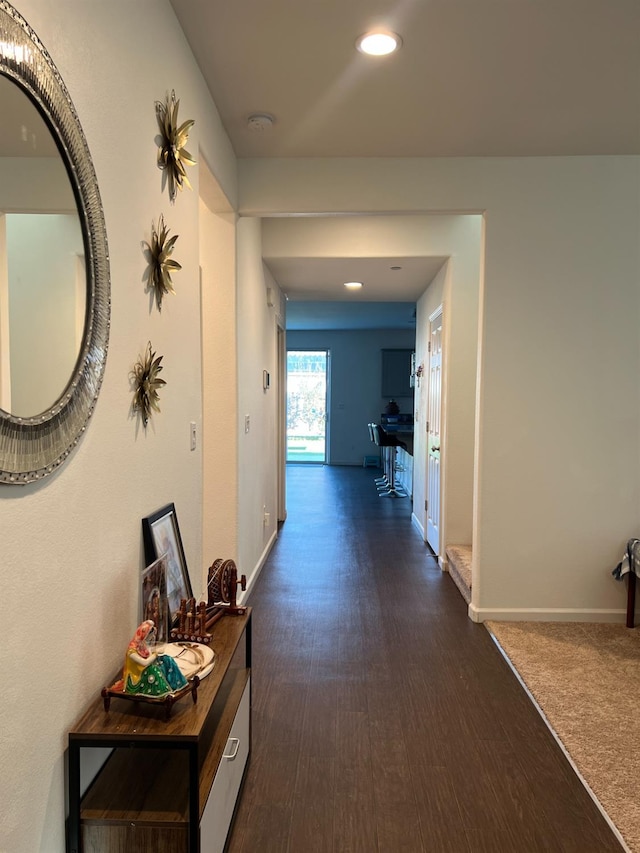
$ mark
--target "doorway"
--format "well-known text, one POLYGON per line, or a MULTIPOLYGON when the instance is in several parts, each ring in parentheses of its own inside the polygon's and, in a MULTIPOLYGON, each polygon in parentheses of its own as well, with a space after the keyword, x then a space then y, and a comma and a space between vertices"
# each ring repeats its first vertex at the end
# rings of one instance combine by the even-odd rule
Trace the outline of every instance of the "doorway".
POLYGON ((329 350, 287 350, 286 435, 286 461, 300 463, 326 463, 328 454, 328 437, 327 433, 328 415, 327 407, 329 376, 329 350))

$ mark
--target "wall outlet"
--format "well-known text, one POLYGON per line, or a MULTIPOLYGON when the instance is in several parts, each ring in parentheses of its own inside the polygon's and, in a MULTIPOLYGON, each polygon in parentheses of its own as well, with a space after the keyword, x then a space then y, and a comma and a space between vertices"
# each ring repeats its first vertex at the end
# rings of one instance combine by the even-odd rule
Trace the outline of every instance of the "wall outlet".
POLYGON ((196 422, 190 422, 190 450, 195 452, 197 444, 196 427, 196 422))
POLYGON ((268 526, 270 521, 270 513, 267 511, 266 506, 263 506, 263 522, 264 526, 268 526))

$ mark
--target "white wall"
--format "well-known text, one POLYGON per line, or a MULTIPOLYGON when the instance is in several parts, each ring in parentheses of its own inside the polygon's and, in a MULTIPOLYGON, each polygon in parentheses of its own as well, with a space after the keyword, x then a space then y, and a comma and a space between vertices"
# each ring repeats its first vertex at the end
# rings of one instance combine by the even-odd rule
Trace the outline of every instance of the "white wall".
MULTIPOLYGON (((206 585, 206 571, 218 557, 238 560, 238 440, 237 429, 238 417, 236 381, 237 373, 237 350, 236 305, 235 214, 228 212, 213 212, 201 201, 200 210, 200 249, 202 305, 203 419, 198 441, 202 443, 203 510, 203 575, 198 580, 197 590, 204 590, 206 585)), ((191 580, 196 590, 196 577, 191 580)))
POLYGON ((175 502, 190 571, 197 576, 203 563, 201 523, 203 482, 201 450, 189 451, 189 422, 201 422, 198 168, 188 170, 194 191, 184 191, 171 206, 157 164, 155 103, 174 88, 180 100, 180 118, 194 118, 191 151, 200 150, 230 199, 235 199, 235 159, 198 70, 192 59, 168 1, 147 0, 89 3, 79 0, 18 0, 19 9, 50 52, 69 90, 85 132, 98 177, 106 219, 111 264, 112 306, 110 347, 103 386, 94 415, 76 451, 53 477, 26 487, 0 487, 0 561, 3 595, 3 700, 0 704, 0 850, 12 853, 61 853, 64 849, 64 757, 67 730, 119 667, 138 618, 139 574, 143 564, 140 518, 171 500, 175 502), (174 255, 183 267, 174 277, 176 295, 166 297, 159 315, 145 289, 146 264, 141 245, 161 212, 177 242, 174 255), (160 409, 145 433, 131 415, 130 370, 149 340, 163 359, 166 387, 161 391, 160 409))
POLYGON ((278 499, 276 474, 278 459, 278 386, 277 333, 280 290, 262 261, 261 222, 256 218, 240 218, 237 229, 238 397, 238 422, 237 426, 240 534, 238 544, 238 569, 246 575, 249 586, 253 583, 277 534, 278 499), (267 391, 263 389, 263 370, 270 372, 271 386, 267 391), (274 306, 267 305, 267 288, 272 290, 274 306), (269 517, 265 524, 265 511, 269 517))
POLYGON ((85 312, 86 294, 78 291, 76 273, 78 261, 84 254, 83 238, 78 215, 39 214, 9 214, 5 215, 8 276, 8 296, 10 329, 11 413, 27 417, 44 412, 63 394, 73 370, 81 347, 81 341, 76 334, 76 318, 85 312))
POLYGON ((0 209, 4 212, 76 212, 75 201, 67 170, 61 158, 27 157, 0 157, 0 209))
MULTIPOLYGON (((27 341, 23 334, 24 328, 15 330, 13 339, 10 335, 9 306, 9 283, 8 268, 11 263, 8 256, 10 249, 6 242, 9 214, 62 213, 72 213, 77 216, 73 192, 65 166, 60 157, 0 157, 0 349, 2 353, 0 360, 0 405, 11 411, 11 366, 10 347, 19 339, 18 347, 45 346, 45 338, 41 333, 35 335, 36 340, 27 341)), ((54 398, 38 402, 37 380, 34 384, 36 398, 31 397, 28 386, 19 380, 14 403, 24 412, 40 413, 54 402, 54 398), (32 402, 37 406, 41 403, 41 408, 31 409, 32 402)), ((40 301, 30 301, 42 311, 47 300, 55 300, 55 289, 49 288, 40 301)), ((44 363, 38 358, 39 370, 50 370, 52 347, 47 343, 48 357, 44 363)), ((61 381, 55 380, 58 392, 64 391, 71 367, 61 381)), ((58 328, 58 345, 63 332, 60 324, 58 328)), ((32 248, 29 252, 29 262, 34 263, 32 248)), ((83 253, 81 234, 78 252, 83 253)), ((70 356, 74 361, 80 348, 75 348, 75 355, 70 356)), ((68 282, 73 285, 75 269, 68 282)), ((47 264, 53 261, 49 250, 47 264)), ((75 344, 75 336, 72 331, 71 343, 75 344)), ((75 315, 68 314, 69 321, 75 315)))
POLYGON ((8 262, 6 246, 6 216, 0 212, 0 407, 6 411, 11 411, 11 386, 10 363, 10 338, 9 305, 8 262))
MULTIPOLYGON (((415 338, 414 330, 364 330, 334 331, 320 330, 298 331, 287 331, 287 349, 330 349, 329 425, 330 441, 329 463, 335 465, 362 465, 364 455, 377 455, 377 450, 371 443, 367 427, 370 422, 380 422, 380 416, 389 400, 381 396, 381 349, 386 348, 413 349, 415 338)), ((401 412, 411 414, 414 401, 410 398, 398 398, 401 412)))
POLYGON ((623 618, 625 591, 609 576, 629 537, 637 533, 640 514, 639 440, 640 436, 639 331, 640 260, 636 246, 640 225, 640 160, 636 157, 605 157, 484 159, 244 160, 239 163, 240 211, 253 215, 395 211, 485 212, 484 278, 482 288, 478 415, 476 443, 477 480, 474 525, 474 581, 471 613, 474 618, 503 617, 623 618), (605 435, 606 452, 602 453, 601 435, 605 435))

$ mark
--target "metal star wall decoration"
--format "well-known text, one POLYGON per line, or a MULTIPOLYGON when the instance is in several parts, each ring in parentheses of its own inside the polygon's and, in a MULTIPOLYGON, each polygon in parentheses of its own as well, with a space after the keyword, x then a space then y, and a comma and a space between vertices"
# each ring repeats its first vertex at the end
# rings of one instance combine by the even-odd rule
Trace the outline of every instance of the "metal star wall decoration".
POLYGON ((149 341, 146 352, 134 366, 131 375, 134 386, 134 397, 131 408, 140 415, 145 429, 154 411, 160 413, 158 390, 167 384, 159 375, 163 368, 161 364, 163 356, 156 356, 149 341))
POLYGON ((189 131, 194 124, 194 120, 187 120, 178 126, 178 117, 179 103, 173 90, 164 103, 157 101, 155 106, 158 125, 160 130, 161 142, 158 153, 158 166, 166 172, 170 199, 174 203, 178 189, 182 190, 184 186, 191 188, 186 172, 186 165, 195 165, 196 162, 185 147, 188 140, 189 131))
POLYGON ((162 213, 158 220, 158 228, 152 223, 151 241, 145 244, 149 259, 148 282, 149 288, 154 292, 158 310, 160 311, 162 306, 162 300, 165 294, 175 294, 170 272, 181 270, 181 264, 171 258, 178 236, 177 234, 169 238, 169 230, 165 224, 162 213))

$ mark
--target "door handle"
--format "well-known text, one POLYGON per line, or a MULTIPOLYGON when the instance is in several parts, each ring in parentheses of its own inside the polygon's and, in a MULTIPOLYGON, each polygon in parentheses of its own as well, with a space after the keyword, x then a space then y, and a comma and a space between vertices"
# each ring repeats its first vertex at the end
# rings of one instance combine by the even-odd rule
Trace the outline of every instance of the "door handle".
POLYGON ((434 444, 431 448, 431 451, 434 452, 439 452, 440 450, 440 446, 435 446, 434 444))

